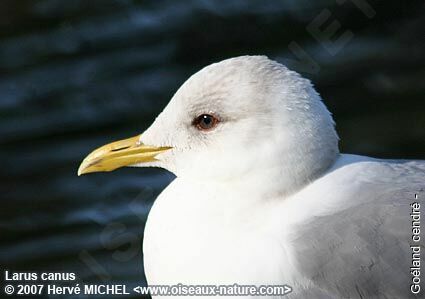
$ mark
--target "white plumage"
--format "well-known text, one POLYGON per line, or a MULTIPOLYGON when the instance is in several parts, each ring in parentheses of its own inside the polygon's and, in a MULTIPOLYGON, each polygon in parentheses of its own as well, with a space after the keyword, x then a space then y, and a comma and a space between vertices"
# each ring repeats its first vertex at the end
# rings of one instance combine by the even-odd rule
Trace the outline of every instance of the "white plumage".
POLYGON ((406 298, 410 296, 411 226, 409 212, 416 192, 421 202, 425 185, 425 163, 421 161, 387 161, 339 153, 337 136, 331 116, 309 81, 278 63, 261 56, 245 56, 230 59, 208 66, 192 76, 176 93, 168 105, 141 138, 143 144, 174 148, 158 155, 156 161, 137 165, 162 167, 175 173, 177 177, 157 199, 149 215, 144 238, 144 262, 148 283, 153 285, 174 284, 289 284, 294 290, 287 298, 406 298), (214 115, 220 120, 216 127, 208 131, 199 130, 192 123, 201 114, 214 115))

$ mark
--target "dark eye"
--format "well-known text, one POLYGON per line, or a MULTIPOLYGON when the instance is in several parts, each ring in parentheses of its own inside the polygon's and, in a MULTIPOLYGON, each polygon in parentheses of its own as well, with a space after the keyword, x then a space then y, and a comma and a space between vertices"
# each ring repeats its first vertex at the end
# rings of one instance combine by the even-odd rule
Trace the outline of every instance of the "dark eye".
POLYGON ((207 131, 212 129, 215 128, 219 121, 215 116, 208 114, 202 114, 194 119, 193 124, 196 128, 203 131, 207 131))

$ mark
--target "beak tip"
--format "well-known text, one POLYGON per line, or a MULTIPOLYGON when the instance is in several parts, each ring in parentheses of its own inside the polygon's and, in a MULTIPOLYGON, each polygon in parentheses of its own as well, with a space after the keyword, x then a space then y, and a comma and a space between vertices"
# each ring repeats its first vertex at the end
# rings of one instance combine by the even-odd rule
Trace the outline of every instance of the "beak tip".
POLYGON ((78 169, 77 174, 79 176, 80 176, 86 173, 86 171, 85 173, 86 168, 84 164, 85 163, 81 163, 81 164, 78 169))

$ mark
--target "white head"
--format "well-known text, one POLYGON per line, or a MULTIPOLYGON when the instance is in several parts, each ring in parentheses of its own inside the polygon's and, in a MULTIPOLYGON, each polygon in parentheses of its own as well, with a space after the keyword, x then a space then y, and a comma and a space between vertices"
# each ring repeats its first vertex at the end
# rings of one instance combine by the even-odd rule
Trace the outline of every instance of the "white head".
MULTIPOLYGON (((145 145, 161 149, 161 153, 155 152, 156 159, 130 160, 126 163, 135 166, 155 166, 165 168, 183 179, 204 180, 212 183, 226 181, 251 183, 256 180, 267 179, 279 180, 280 192, 290 193, 301 187, 324 172, 334 161, 338 153, 338 139, 331 116, 310 82, 282 65, 263 56, 243 56, 225 60, 208 66, 189 78, 175 94, 168 105, 146 132, 142 134, 139 141, 145 145)), ((106 162, 102 155, 107 151, 101 147, 86 163, 80 173, 103 170, 105 165, 96 165, 106 162), (87 167, 94 168, 87 171, 87 167)), ((108 146, 116 151, 129 148, 121 144, 108 146)))
POLYGON ((206 67, 189 78, 176 93, 168 105, 151 126, 140 138, 143 143, 149 145, 174 147, 171 151, 164 152, 158 156, 158 161, 150 164, 168 169, 179 177, 201 180, 234 181, 266 175, 267 179, 281 178, 283 190, 289 192, 319 175, 333 163, 338 153, 338 139, 331 116, 310 82, 282 65, 263 56, 243 56, 222 61, 206 67))

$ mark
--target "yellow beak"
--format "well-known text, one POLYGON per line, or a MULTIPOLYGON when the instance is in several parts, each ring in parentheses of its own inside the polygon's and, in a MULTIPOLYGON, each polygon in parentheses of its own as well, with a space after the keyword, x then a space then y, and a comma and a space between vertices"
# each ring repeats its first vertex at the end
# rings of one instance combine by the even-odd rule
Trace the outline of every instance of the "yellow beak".
POLYGON ((80 175, 93 172, 112 171, 118 168, 145 162, 152 162, 156 161, 155 157, 159 154, 168 150, 172 147, 160 147, 148 146, 140 143, 140 135, 134 137, 114 142, 103 146, 90 153, 82 162, 78 170, 78 175, 80 175))

